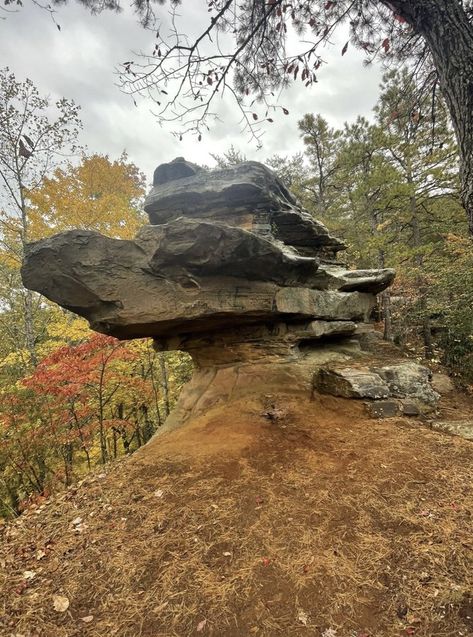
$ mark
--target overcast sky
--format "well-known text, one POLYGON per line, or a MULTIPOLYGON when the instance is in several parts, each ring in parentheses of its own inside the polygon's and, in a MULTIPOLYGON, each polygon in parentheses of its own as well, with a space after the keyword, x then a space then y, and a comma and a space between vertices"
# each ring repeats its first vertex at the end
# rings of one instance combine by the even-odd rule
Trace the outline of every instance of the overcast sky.
MULTIPOLYGON (((278 124, 268 125, 261 150, 256 149, 238 127, 238 115, 229 98, 220 108, 226 122, 215 127, 199 145, 192 137, 180 142, 171 135, 170 129, 160 127, 151 112, 152 104, 140 98, 135 108, 131 97, 120 92, 116 85, 117 64, 133 58, 129 51, 151 51, 154 44, 153 34, 142 29, 129 10, 117 15, 107 12, 95 17, 73 2, 57 11, 56 19, 61 26, 60 32, 47 13, 25 0, 24 8, 0 21, 0 66, 9 66, 19 80, 29 77, 43 93, 56 97, 64 96, 75 100, 82 107, 81 116, 84 127, 81 141, 91 152, 106 153, 115 159, 124 149, 150 179, 154 166, 180 155, 194 162, 212 164, 209 153, 222 153, 232 144, 252 159, 262 160, 273 153, 292 154, 302 149, 296 122, 307 112, 319 112, 335 127, 361 114, 369 117, 377 97, 381 72, 377 66, 363 67, 361 53, 352 50, 342 57, 343 35, 332 46, 324 49, 323 56, 328 63, 319 73, 319 82, 311 89, 302 90, 300 84, 285 92, 280 102, 290 110, 290 116, 276 115, 278 124)), ((209 20, 203 0, 187 0, 184 24, 189 23, 189 34, 209 20)))

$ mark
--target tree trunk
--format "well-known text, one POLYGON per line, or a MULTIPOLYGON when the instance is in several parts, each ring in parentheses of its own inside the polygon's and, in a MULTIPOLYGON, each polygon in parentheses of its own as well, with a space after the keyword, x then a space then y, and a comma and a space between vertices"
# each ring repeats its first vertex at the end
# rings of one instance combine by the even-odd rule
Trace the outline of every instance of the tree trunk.
POLYGON ((108 460, 107 439, 106 441, 105 425, 104 402, 104 387, 105 369, 105 365, 102 361, 98 386, 98 406, 99 434, 101 457, 102 464, 106 464, 108 460))
POLYGON ((160 352, 158 356, 160 366, 161 378, 161 384, 163 391, 164 405, 165 413, 165 417, 169 416, 170 410, 169 393, 168 376, 164 354, 160 352))
POLYGON ((37 359, 35 345, 34 323, 33 302, 33 293, 29 290, 25 290, 24 307, 24 316, 25 338, 25 344, 30 358, 30 362, 33 367, 37 367, 37 359))
MULTIPOLYGON (((33 303, 33 292, 29 289, 25 290, 24 305, 24 318, 25 340, 25 345, 30 357, 30 363, 35 368, 37 364, 37 359, 35 345, 34 320, 33 303)), ((27 243, 29 239, 28 230, 28 214, 25 196, 25 189, 22 181, 21 174, 18 162, 18 157, 16 157, 15 162, 18 179, 18 184, 20 197, 21 219, 21 238, 22 252, 24 256, 27 243)))
MULTIPOLYGON (((421 330, 424 346, 424 357, 430 360, 433 356, 433 349, 431 329, 428 300, 428 288, 425 282, 423 257, 419 250, 422 244, 421 237, 421 233, 417 211, 417 204, 416 195, 410 197, 411 214, 412 214, 411 222, 413 234, 412 241, 415 252, 414 257, 414 265, 417 270, 416 279, 415 279, 419 297, 419 305, 421 317, 421 330)), ((407 176, 408 183, 412 185, 412 176, 409 167, 409 172, 407 176)))
POLYGON ((420 307, 422 315, 421 326, 422 334, 424 345, 424 356, 427 360, 431 360, 434 356, 434 352, 430 317, 429 313, 429 309, 427 305, 427 293, 424 288, 420 290, 420 307))
POLYGON ((90 454, 84 443, 83 448, 84 452, 86 456, 86 459, 88 471, 91 471, 91 463, 90 454))
POLYGON ((140 407, 140 409, 143 415, 144 424, 142 429, 143 439, 145 443, 151 438, 155 430, 152 422, 149 417, 148 408, 145 404, 140 407))
POLYGON ((65 474, 64 485, 68 486, 72 484, 73 462, 73 449, 72 444, 68 443, 64 446, 63 454, 64 466, 65 474))
POLYGON ((121 433, 121 437, 124 449, 124 452, 127 456, 130 452, 130 440, 128 440, 125 429, 123 428, 122 427, 121 433))
POLYGON ((115 427, 112 431, 112 436, 113 436, 112 440, 113 458, 116 459, 117 457, 117 433, 115 429, 115 427))
POLYGON ((382 0, 383 4, 394 10, 410 24, 416 33, 423 37, 432 55, 434 64, 438 74, 439 82, 450 112, 460 151, 460 169, 462 202, 468 218, 470 233, 473 234, 473 28, 461 3, 457 0, 382 0))
POLYGON ((9 502, 2 501, 3 506, 9 510, 9 512, 15 516, 19 514, 20 497, 19 496, 18 490, 14 488, 5 480, 4 483, 4 487, 8 496, 9 502))
POLYGON ((389 290, 385 290, 381 295, 381 303, 382 311, 384 322, 384 327, 383 340, 391 342, 394 340, 393 333, 392 321, 391 304, 391 296, 389 290))

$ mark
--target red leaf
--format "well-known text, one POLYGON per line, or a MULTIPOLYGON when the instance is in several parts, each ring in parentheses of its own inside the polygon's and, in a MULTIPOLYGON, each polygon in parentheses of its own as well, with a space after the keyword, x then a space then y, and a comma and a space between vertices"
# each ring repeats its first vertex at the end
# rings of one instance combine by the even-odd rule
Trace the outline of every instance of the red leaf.
POLYGON ((200 133, 198 136, 198 141, 200 142, 202 140, 202 136, 200 133))
POLYGON ((254 120, 257 120, 258 119, 258 115, 255 113, 253 113, 252 116, 254 120))
POLYGON ((328 1, 327 3, 326 1, 324 8, 325 10, 329 10, 335 3, 334 1, 328 1))
POLYGON ((287 108, 283 107, 282 109, 284 114, 287 115, 289 114, 289 110, 287 108))
POLYGON ((386 53, 389 51, 390 47, 390 43, 389 38, 385 38, 382 43, 383 48, 386 53))
POLYGON ((267 118, 267 121, 271 123, 275 122, 274 121, 273 119, 269 118, 267 118))
POLYGON ((342 57, 346 52, 348 47, 349 42, 347 41, 344 46, 341 53, 342 57))
POLYGON ((207 76, 207 83, 210 85, 214 84, 213 83, 213 81, 211 77, 209 76, 207 76))
POLYGON ((269 566, 269 565, 271 562, 270 558, 265 557, 263 558, 262 559, 262 565, 265 567, 269 566))

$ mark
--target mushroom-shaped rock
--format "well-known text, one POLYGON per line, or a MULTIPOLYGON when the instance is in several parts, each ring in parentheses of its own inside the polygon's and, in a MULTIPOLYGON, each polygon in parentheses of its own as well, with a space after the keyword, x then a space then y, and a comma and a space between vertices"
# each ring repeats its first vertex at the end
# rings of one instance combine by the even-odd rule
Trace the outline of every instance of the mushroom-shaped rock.
MULTIPOLYGON (((201 370, 195 373, 209 373, 210 367, 276 359, 294 365, 301 371, 300 383, 308 389, 310 350, 326 348, 320 361, 344 358, 355 347, 349 337, 356 335, 357 322, 366 322, 376 302, 376 293, 388 287, 394 276, 392 269, 350 271, 336 262, 336 253, 345 247, 344 242, 330 234, 326 227, 301 208, 296 199, 270 169, 257 162, 246 162, 226 170, 206 171, 180 157, 155 169, 153 187, 144 205, 152 224, 142 227, 132 241, 106 237, 95 231, 73 230, 28 245, 21 273, 25 286, 88 319, 93 329, 119 338, 153 337, 160 348, 189 350, 201 370)), ((239 375, 241 388, 245 374, 239 375)))

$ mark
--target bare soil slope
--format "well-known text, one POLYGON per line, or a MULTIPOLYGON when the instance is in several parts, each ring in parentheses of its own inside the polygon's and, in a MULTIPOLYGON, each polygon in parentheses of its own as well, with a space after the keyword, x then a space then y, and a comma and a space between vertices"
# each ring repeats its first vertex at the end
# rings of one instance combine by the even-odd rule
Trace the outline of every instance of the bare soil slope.
POLYGON ((184 637, 192 635, 235 637, 317 636, 332 637, 389 637, 403 635, 450 637, 473 635, 473 443, 431 431, 412 420, 367 420, 360 402, 329 398, 306 401, 282 396, 274 409, 251 400, 215 409, 184 428, 158 437, 134 456, 114 465, 106 474, 98 473, 26 514, 2 532, 0 551, 0 635, 20 637, 184 637))

